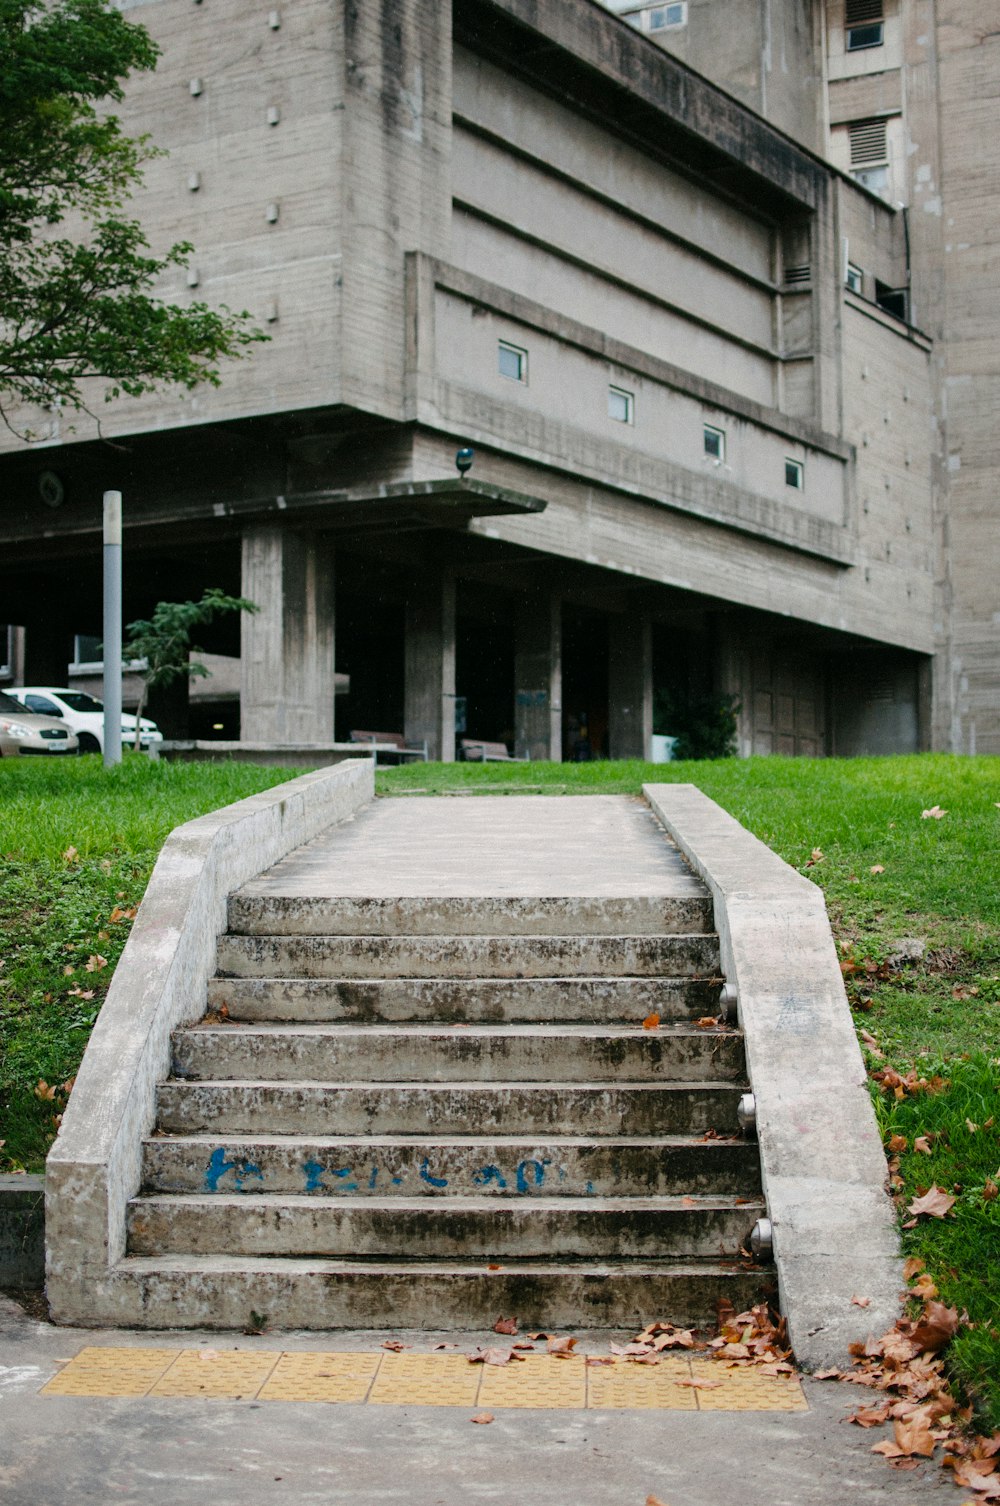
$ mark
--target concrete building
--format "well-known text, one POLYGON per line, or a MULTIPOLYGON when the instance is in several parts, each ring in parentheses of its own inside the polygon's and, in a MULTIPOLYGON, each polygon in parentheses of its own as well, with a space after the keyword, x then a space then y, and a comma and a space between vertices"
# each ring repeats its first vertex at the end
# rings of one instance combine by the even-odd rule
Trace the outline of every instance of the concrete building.
POLYGON ((741 704, 739 750, 820 755, 943 747, 1000 751, 995 569, 988 570, 992 305, 955 306, 955 290, 979 288, 994 251, 983 240, 991 173, 958 172, 951 209, 938 158, 953 129, 941 100, 965 97, 996 39, 961 50, 957 18, 983 6, 886 0, 884 71, 860 71, 836 3, 689 0, 659 47, 645 6, 625 21, 592 0, 402 0, 380 7, 298 0, 279 10, 225 0, 144 0, 136 15, 164 47, 158 72, 129 86, 124 121, 170 150, 150 167, 139 209, 154 246, 189 238, 198 251, 166 293, 248 308, 272 335, 214 389, 113 405, 98 440, 87 420, 68 433, 54 414, 44 443, 0 442, 3 615, 25 628, 26 679, 62 681, 74 635, 99 632, 100 496, 106 486, 125 492, 126 615, 214 584, 251 596, 263 610, 204 647, 242 657, 241 727, 253 741, 325 741, 359 727, 399 730, 449 759, 460 735, 501 739, 534 758, 647 753, 656 689, 735 695, 741 704), (895 208, 898 184, 912 181, 920 213, 895 208), (454 454, 468 444, 477 452, 467 478, 457 476, 454 454), (942 115, 932 150, 909 133, 942 115), (334 716, 334 669, 350 678, 334 716))

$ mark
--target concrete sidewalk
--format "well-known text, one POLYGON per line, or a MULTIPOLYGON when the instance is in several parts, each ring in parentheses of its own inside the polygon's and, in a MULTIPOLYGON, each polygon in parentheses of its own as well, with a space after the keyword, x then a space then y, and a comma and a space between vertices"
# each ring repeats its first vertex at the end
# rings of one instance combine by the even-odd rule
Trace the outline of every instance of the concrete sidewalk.
MULTIPOLYGON (((496 1409, 491 1425, 471 1426, 471 1406, 330 1405, 325 1403, 158 1398, 133 1399, 39 1395, 40 1389, 86 1346, 263 1351, 379 1350, 386 1333, 245 1335, 72 1330, 40 1323, 0 1296, 0 1500, 7 1506, 85 1506, 118 1502, 134 1506, 269 1506, 274 1503, 368 1506, 466 1506, 478 1502, 564 1506, 642 1506, 650 1494, 668 1506, 866 1506, 959 1500, 936 1465, 899 1473, 869 1451, 884 1430, 844 1426, 846 1412, 869 1398, 861 1388, 803 1379, 808 1410, 798 1412, 538 1409, 496 1409)), ((464 1353, 497 1340, 490 1334, 401 1335, 415 1354, 430 1353, 438 1340, 458 1344, 464 1353)), ((590 1353, 607 1353, 607 1335, 590 1333, 580 1347, 590 1353)))

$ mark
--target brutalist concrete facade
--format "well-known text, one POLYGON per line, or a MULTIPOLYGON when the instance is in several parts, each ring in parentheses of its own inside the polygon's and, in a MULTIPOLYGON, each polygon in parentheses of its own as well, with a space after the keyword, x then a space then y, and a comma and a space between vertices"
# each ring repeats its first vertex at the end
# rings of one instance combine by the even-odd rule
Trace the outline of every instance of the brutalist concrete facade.
MULTIPOLYGON (((941 358, 921 329, 844 284, 845 242, 873 288, 917 288, 918 269, 905 216, 819 156, 820 130, 785 133, 807 90, 773 111, 785 130, 707 79, 590 0, 403 0, 379 7, 300 0, 283 8, 148 0, 135 10, 164 48, 158 72, 129 86, 124 120, 170 150, 150 166, 138 208, 155 246, 183 236, 198 250, 164 293, 249 308, 272 337, 212 390, 114 405, 102 413, 103 444, 85 419, 71 432, 52 415, 31 416, 52 433, 41 445, 2 441, 4 590, 8 616, 27 627, 25 680, 62 682, 72 634, 99 630, 100 495, 110 485, 126 493, 126 614, 211 583, 245 591, 263 610, 243 623, 242 736, 250 740, 325 741, 355 728, 398 729, 448 758, 464 736, 501 738, 531 757, 647 754, 656 687, 683 684, 740 699, 740 751, 820 754, 911 750, 931 745, 931 657, 939 646, 943 491, 935 420, 941 358), (55 567, 69 582, 41 620, 34 608, 55 567), (46 506, 38 477, 51 469, 64 483, 62 506, 46 506), (477 453, 468 481, 455 476, 455 449, 471 443, 477 453), (334 669, 350 675, 350 694, 334 703, 334 669)), ((939 707, 947 701, 951 659, 934 675, 939 707)), ((940 710, 937 745, 953 737, 940 710)))

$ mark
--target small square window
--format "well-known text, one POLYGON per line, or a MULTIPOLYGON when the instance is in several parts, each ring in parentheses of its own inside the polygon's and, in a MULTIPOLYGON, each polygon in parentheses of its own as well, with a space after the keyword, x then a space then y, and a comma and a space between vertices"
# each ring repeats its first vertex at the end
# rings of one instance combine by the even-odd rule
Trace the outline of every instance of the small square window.
POLYGON ((498 370, 500 374, 509 379, 522 383, 527 383, 527 366, 528 354, 526 350, 501 340, 498 344, 498 370))
POLYGON ((720 463, 725 461, 726 436, 724 430, 704 424, 703 431, 703 443, 705 455, 720 463))
POLYGON ((847 30, 847 51, 853 51, 883 46, 883 23, 879 21, 872 24, 851 26, 847 30))
POLYGON ((634 395, 627 390, 611 385, 608 389, 608 415, 611 420, 631 425, 634 421, 634 395))
POLYGON ((785 480, 786 486, 799 490, 804 490, 804 469, 802 463, 793 459, 785 458, 785 480))
POLYGON ((680 2, 652 8, 648 14, 649 18, 648 27, 651 32, 682 27, 687 23, 687 12, 686 0, 680 0, 680 2))
POLYGON ((845 282, 846 287, 855 294, 861 295, 863 288, 863 270, 849 262, 846 269, 845 282))

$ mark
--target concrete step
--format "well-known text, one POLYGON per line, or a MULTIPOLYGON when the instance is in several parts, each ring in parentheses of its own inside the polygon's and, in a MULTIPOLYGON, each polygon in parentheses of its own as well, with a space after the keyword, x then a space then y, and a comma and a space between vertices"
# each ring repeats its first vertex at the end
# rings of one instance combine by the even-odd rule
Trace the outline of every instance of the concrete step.
POLYGON ((314 936, 245 936, 226 934, 218 939, 218 974, 248 977, 379 978, 442 978, 616 976, 716 976, 719 965, 718 937, 713 934, 657 936, 314 936))
POLYGON ((148 1329, 190 1327, 240 1330, 254 1311, 275 1329, 490 1329, 499 1314, 516 1316, 523 1330, 536 1328, 580 1330, 610 1328, 633 1331, 659 1316, 681 1325, 706 1328, 714 1325, 717 1301, 724 1296, 741 1312, 774 1291, 774 1268, 747 1266, 743 1262, 647 1261, 602 1263, 600 1267, 565 1260, 504 1262, 500 1270, 488 1271, 482 1262, 393 1262, 185 1255, 126 1258, 116 1266, 110 1300, 116 1302, 120 1324, 148 1329))
POLYGON ((392 1136, 235 1137, 159 1136, 144 1142, 143 1193, 328 1193, 351 1183, 357 1196, 388 1197, 395 1195, 444 1199, 457 1193, 496 1198, 551 1196, 654 1197, 673 1193, 760 1196, 760 1170, 757 1143, 743 1139, 698 1140, 680 1135, 655 1139, 621 1138, 598 1141, 570 1136, 537 1138, 392 1136))
POLYGON ((213 978, 208 984, 208 1005, 212 1011, 224 1006, 232 1019, 252 1021, 464 1021, 515 1022, 558 1021, 609 1023, 638 1022, 655 1012, 665 1021, 696 1018, 718 1012, 722 978, 697 979, 624 976, 522 979, 304 979, 278 976, 257 978, 213 978))
POLYGON ((385 1203, 371 1198, 264 1194, 249 1198, 234 1194, 154 1196, 132 1200, 128 1212, 128 1250, 134 1254, 190 1253, 261 1256, 495 1260, 547 1258, 554 1249, 565 1259, 589 1259, 737 1258, 763 1208, 763 1201, 741 1204, 709 1195, 649 1199, 545 1198, 506 1200, 458 1195, 440 1200, 394 1198, 385 1203))
POLYGON ((738 1132, 736 1113, 741 1084, 708 1082, 696 1085, 668 1083, 588 1084, 549 1082, 486 1084, 476 1082, 371 1084, 355 1082, 287 1083, 270 1081, 186 1082, 169 1081, 158 1086, 158 1128, 168 1133, 190 1134, 213 1130, 223 1133, 360 1134, 525 1134, 575 1133, 582 1124, 593 1137, 715 1133, 731 1137, 738 1132))
MULTIPOLYGON (((707 932, 713 929, 711 898, 705 893, 623 897, 475 895, 455 896, 324 896, 265 894, 242 891, 229 897, 228 930, 247 935, 561 935, 627 935, 707 932)), ((694 879, 687 879, 692 892, 701 888, 694 879)))
POLYGON ((660 1079, 684 1081, 736 1079, 745 1075, 742 1033, 724 1028, 698 1029, 682 1023, 645 1031, 641 1026, 549 1025, 468 1025, 445 1027, 421 1024, 391 1025, 284 1024, 249 1027, 205 1025, 176 1031, 173 1038, 174 1076, 207 1079, 410 1081, 499 1080, 579 1082, 660 1079))

